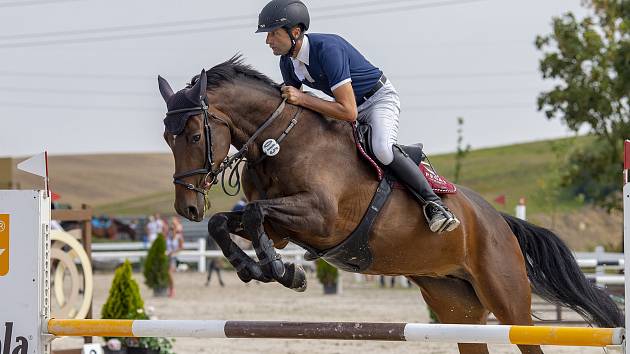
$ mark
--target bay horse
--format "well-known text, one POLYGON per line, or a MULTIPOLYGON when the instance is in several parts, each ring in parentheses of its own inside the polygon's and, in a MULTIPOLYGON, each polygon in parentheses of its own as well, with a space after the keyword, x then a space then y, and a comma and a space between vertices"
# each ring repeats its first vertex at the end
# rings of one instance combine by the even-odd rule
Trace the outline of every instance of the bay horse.
MULTIPOLYGON (((158 76, 160 92, 167 104, 164 138, 172 150, 175 161, 175 209, 182 216, 195 221, 203 220, 206 205, 205 193, 229 165, 238 173, 240 162, 246 159, 241 180, 248 202, 243 211, 215 213, 209 220, 208 229, 242 280, 276 281, 292 289, 303 291, 306 285, 304 271, 293 264, 283 262, 275 250, 293 242, 311 250, 329 250, 342 243, 361 221, 379 184, 368 164, 362 160, 356 148, 351 125, 287 103, 281 97, 279 86, 236 56, 197 75, 186 88, 174 93, 166 80, 158 76), (230 238, 230 232, 251 240, 258 256, 258 261, 251 260, 230 238), (240 150, 235 156, 227 157, 231 145, 240 150)), ((460 217, 462 224, 456 230, 443 234, 430 233, 419 205, 406 190, 393 190, 370 229, 367 247, 372 258, 362 273, 406 277, 420 288, 423 297, 442 323, 485 324, 490 312, 503 324, 532 325, 531 290, 554 303, 569 307, 579 313, 590 323, 606 327, 623 327, 623 315, 607 294, 586 280, 568 248, 553 232, 499 212, 473 190, 458 186, 459 193, 444 196, 445 204, 460 217)), ((488 353, 487 344, 460 343, 459 348, 461 354, 488 353)), ((542 353, 540 347, 519 345, 521 353, 542 353)))

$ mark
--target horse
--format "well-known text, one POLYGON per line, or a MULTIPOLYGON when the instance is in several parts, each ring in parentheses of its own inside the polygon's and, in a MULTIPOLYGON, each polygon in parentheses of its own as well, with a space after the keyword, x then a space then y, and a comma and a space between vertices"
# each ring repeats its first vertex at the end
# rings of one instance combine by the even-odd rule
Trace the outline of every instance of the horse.
MULTIPOLYGON (((351 124, 324 117, 316 112, 286 103, 281 96, 279 85, 244 62, 239 55, 196 75, 185 88, 175 93, 165 79, 158 76, 159 90, 168 107, 163 137, 171 149, 175 160, 175 211, 193 222, 203 220, 206 207, 206 191, 220 180, 225 191, 225 170, 232 167, 229 185, 242 187, 248 202, 243 211, 215 213, 209 220, 207 228, 242 281, 276 282, 301 292, 306 286, 304 271, 291 263, 284 263, 276 251, 293 242, 339 265, 344 266, 322 251, 333 249, 344 242, 360 223, 380 184, 370 167, 360 156, 355 144, 351 124), (230 238, 231 232, 252 241, 258 260, 250 259, 230 238), (231 145, 239 150, 235 155, 227 156, 231 145)), ((462 226, 451 232, 440 234, 430 232, 422 214, 421 207, 407 191, 398 189, 392 191, 367 233, 367 244, 361 247, 371 257, 367 265, 355 271, 366 274, 404 276, 419 287, 423 298, 442 323, 469 324, 485 324, 490 312, 503 324, 532 325, 531 300, 532 289, 550 302, 573 308, 590 323, 605 327, 623 327, 623 314, 607 294, 586 280, 567 246, 551 231, 497 211, 476 192, 458 185, 458 193, 443 196, 445 204, 461 218, 462 226)), ((461 354, 488 353, 487 344, 459 343, 461 354)), ((521 353, 542 353, 540 346, 518 345, 521 353)))

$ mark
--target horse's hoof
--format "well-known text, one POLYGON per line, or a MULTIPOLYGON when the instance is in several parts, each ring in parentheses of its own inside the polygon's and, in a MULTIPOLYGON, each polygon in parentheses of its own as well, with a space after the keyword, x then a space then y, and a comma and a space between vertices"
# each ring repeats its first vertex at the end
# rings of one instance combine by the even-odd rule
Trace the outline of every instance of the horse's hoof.
POLYGON ((290 284, 288 287, 298 292, 303 292, 307 289, 307 284, 306 273, 301 265, 296 265, 292 263, 286 263, 285 266, 287 270, 288 277, 286 277, 290 280, 290 284))

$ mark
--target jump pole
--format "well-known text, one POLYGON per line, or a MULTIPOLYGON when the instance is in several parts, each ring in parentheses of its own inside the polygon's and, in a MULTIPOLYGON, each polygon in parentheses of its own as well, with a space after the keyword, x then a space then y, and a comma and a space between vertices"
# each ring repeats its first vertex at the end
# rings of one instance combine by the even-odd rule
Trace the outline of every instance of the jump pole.
POLYGON ((514 344, 539 345, 586 346, 595 346, 622 345, 624 334, 624 328, 596 328, 574 327, 484 325, 429 324, 411 323, 310 322, 256 321, 185 320, 61 320, 52 319, 47 322, 48 333, 58 336, 99 336, 122 337, 192 337, 215 338, 262 338, 293 339, 401 341, 465 343, 514 344))

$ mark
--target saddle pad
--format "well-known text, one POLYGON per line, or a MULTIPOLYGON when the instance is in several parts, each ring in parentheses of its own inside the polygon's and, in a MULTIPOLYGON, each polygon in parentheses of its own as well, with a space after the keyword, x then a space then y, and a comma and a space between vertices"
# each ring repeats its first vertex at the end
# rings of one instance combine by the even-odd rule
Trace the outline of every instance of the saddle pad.
MULTIPOLYGON (((436 194, 453 194, 457 193, 457 189, 455 185, 443 177, 438 175, 430 166, 422 162, 420 157, 420 161, 414 161, 418 164, 420 169, 436 194)), ((377 176, 377 180, 381 181, 386 174, 380 164, 376 162, 374 158, 369 155, 366 150, 360 142, 356 123, 352 125, 355 144, 359 153, 373 168, 377 176)), ((398 182, 396 177, 392 173, 388 173, 388 178, 394 179, 393 188, 398 189, 405 189, 406 187, 402 183, 398 182)))

